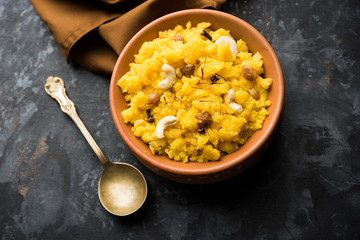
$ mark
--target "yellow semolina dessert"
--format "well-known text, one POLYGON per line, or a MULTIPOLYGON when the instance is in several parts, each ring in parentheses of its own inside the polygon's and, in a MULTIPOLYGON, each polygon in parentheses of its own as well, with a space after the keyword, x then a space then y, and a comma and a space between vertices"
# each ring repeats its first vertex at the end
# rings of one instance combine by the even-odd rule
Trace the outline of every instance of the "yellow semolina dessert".
POLYGON ((128 72, 118 80, 118 85, 124 93, 129 108, 121 112, 125 123, 132 124, 132 132, 147 144, 153 154, 166 155, 175 161, 192 162, 204 162, 220 160, 223 155, 231 153, 239 149, 255 131, 261 129, 268 114, 266 108, 272 104, 268 99, 268 91, 273 79, 262 77, 264 72, 262 56, 258 53, 252 54, 243 40, 235 40, 228 31, 224 29, 211 30, 211 23, 203 22, 193 27, 189 21, 185 27, 179 25, 172 29, 160 32, 158 38, 148 42, 143 43, 128 72))

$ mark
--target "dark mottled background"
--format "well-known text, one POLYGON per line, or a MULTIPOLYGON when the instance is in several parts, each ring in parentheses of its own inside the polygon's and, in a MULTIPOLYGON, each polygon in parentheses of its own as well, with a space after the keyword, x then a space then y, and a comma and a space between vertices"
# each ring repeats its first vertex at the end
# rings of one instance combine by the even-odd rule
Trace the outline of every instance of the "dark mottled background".
POLYGON ((192 186, 172 182, 155 175, 144 167, 134 158, 116 130, 112 121, 108 101, 109 76, 101 76, 90 73, 71 63, 67 64, 53 38, 28 1, 12 0, 0 0, 0 115, 0 240, 21 239, 226 239, 360 239, 360 0, 320 0, 316 1, 256 0, 240 1, 228 0, 221 10, 237 16, 249 22, 267 38, 277 54, 283 69, 286 89, 284 107, 278 134, 267 152, 254 166, 244 173, 225 182, 202 186, 192 186), (75 103, 79 114, 105 154, 113 161, 122 160, 134 164, 144 173, 149 185, 149 196, 143 208, 134 215, 127 217, 115 217, 105 211, 98 200, 97 185, 102 168, 94 153, 69 117, 60 111, 59 105, 43 91, 44 82, 49 75, 59 75, 65 80, 68 94, 75 103))

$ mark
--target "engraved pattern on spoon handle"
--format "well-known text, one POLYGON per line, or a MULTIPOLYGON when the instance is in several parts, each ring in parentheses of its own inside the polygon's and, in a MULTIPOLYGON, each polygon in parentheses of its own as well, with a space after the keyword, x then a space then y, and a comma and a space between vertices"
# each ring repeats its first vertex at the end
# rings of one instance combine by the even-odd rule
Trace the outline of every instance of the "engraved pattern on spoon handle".
POLYGON ((109 161, 102 152, 90 134, 78 115, 76 111, 75 104, 70 100, 66 94, 66 90, 64 86, 64 83, 62 79, 58 77, 52 77, 48 77, 45 85, 44 86, 45 91, 53 98, 57 100, 60 105, 62 111, 70 116, 82 133, 100 160, 103 165, 109 161))

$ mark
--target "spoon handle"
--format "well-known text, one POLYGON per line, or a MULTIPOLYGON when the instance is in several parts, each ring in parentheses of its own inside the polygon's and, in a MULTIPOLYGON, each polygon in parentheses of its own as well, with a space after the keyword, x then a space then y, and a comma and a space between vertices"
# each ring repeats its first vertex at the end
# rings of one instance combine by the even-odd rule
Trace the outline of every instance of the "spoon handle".
POLYGON ((53 98, 57 100, 60 105, 62 111, 70 116, 75 123, 78 127, 90 145, 100 160, 103 165, 109 161, 102 152, 88 131, 78 115, 76 111, 75 104, 67 97, 66 90, 64 86, 64 82, 61 78, 57 77, 48 77, 45 85, 44 86, 45 91, 53 98))

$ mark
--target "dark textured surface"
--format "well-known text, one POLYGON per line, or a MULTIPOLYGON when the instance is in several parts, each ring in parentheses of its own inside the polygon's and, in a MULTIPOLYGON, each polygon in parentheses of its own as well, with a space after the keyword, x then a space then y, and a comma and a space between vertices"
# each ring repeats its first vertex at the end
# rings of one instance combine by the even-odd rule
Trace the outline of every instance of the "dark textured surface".
POLYGON ((225 182, 202 186, 183 185, 166 180, 150 172, 134 158, 116 130, 111 117, 108 101, 109 77, 92 74, 73 64, 67 64, 53 38, 28 1, 2 0, 0 4, 0 78, 0 232, 1 240, 20 239, 242 239, 360 239, 360 6, 359 0, 310 1, 258 0, 240 1, 228 0, 221 10, 238 16, 251 24, 265 36, 273 47, 282 65, 285 82, 285 101, 279 131, 273 143, 258 163, 244 173, 225 182), (115 217, 105 211, 98 200, 97 185, 102 168, 95 155, 73 122, 42 89, 48 75, 58 75, 64 79, 68 94, 75 103, 80 116, 105 154, 113 161, 122 160, 133 164, 143 172, 148 181, 149 191, 148 199, 139 212, 128 217, 115 217))

